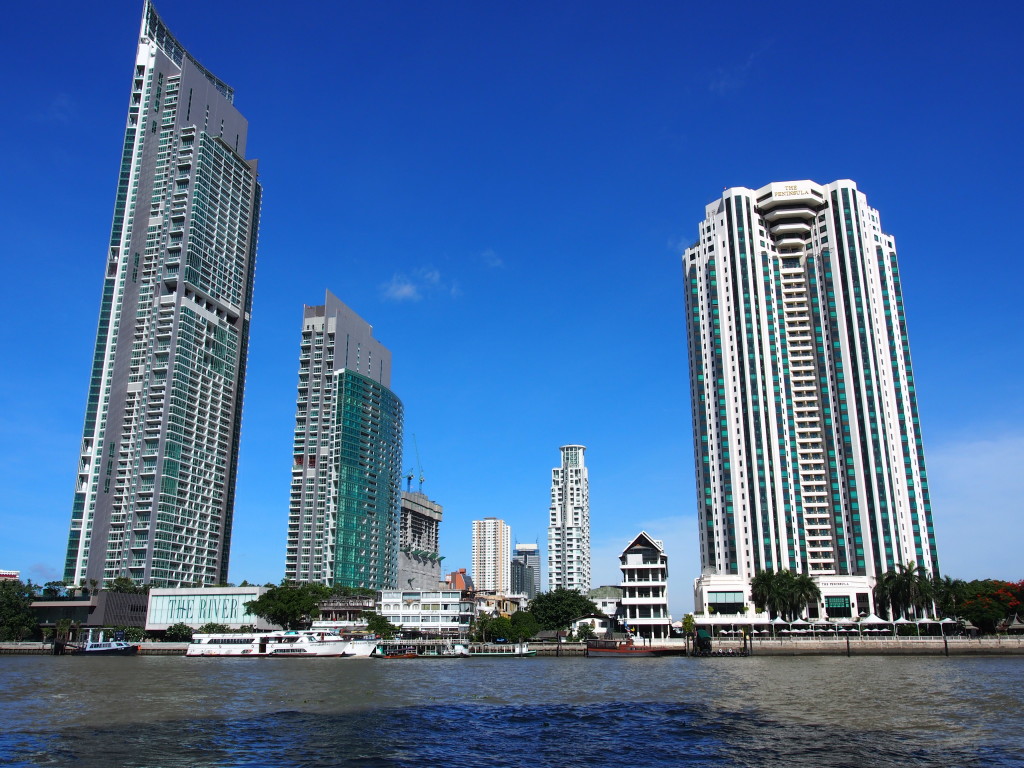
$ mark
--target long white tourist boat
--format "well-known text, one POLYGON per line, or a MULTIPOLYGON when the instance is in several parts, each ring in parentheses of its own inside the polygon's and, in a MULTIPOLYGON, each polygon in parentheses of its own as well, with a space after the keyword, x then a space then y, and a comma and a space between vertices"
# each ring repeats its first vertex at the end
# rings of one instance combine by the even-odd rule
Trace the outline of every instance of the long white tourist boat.
POLYGON ((206 657, 252 657, 293 658, 370 656, 376 641, 351 640, 334 633, 311 630, 289 630, 246 633, 204 634, 194 634, 186 652, 185 656, 206 657))

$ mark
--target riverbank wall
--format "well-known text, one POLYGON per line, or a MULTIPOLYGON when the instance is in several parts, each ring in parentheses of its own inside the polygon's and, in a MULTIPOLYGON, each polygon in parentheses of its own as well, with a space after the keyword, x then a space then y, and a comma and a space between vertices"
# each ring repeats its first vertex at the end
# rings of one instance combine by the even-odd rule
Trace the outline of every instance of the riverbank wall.
MULTIPOLYGON (((1024 636, 995 636, 982 638, 938 637, 855 638, 805 639, 754 639, 748 643, 750 655, 757 656, 884 656, 979 656, 1024 655, 1024 636)), ((585 643, 531 643, 530 648, 540 656, 577 657, 585 655, 585 643)), ((51 644, 36 642, 0 643, 0 655, 51 655, 51 644)), ((184 655, 188 643, 145 642, 140 644, 139 655, 184 655)), ((743 641, 739 639, 713 640, 715 651, 744 650, 743 641)), ((684 646, 686 641, 675 639, 655 641, 656 645, 684 646)))

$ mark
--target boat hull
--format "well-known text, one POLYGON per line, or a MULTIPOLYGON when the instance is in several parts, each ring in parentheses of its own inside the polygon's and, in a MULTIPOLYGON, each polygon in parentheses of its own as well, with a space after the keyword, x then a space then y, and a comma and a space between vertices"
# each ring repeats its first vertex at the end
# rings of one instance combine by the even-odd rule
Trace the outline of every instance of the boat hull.
POLYGON ((621 642, 598 640, 588 642, 587 656, 594 657, 637 658, 643 658, 686 655, 686 649, 682 647, 636 645, 631 642, 621 642))
POLYGON ((73 655, 86 656, 133 656, 138 654, 139 649, 139 645, 132 645, 127 647, 123 647, 106 649, 91 649, 87 647, 80 648, 73 651, 73 655))

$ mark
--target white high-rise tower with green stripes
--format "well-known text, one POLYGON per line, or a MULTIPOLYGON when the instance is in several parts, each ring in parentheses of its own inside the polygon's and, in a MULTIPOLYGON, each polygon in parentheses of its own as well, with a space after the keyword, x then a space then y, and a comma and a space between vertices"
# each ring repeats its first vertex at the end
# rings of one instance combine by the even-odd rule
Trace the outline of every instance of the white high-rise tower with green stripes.
POLYGON ((698 241, 682 256, 685 280, 702 573, 695 586, 696 609, 731 613, 750 600, 750 580, 760 571, 786 569, 813 576, 822 592, 822 611, 835 618, 873 610, 872 588, 878 576, 899 565, 913 563, 934 573, 938 565, 900 277, 893 237, 882 230, 878 214, 852 181, 840 180, 824 186, 806 181, 772 183, 760 189, 731 188, 707 207, 698 241))

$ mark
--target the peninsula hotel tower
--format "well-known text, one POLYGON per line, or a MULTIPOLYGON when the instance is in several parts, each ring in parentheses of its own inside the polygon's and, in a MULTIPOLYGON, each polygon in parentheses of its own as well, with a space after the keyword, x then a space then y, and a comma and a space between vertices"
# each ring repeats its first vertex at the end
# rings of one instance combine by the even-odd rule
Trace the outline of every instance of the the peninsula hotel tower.
POLYGON ((285 572, 287 580, 376 589, 394 589, 397 585, 399 561, 403 405, 391 389, 391 352, 372 336, 372 327, 329 291, 323 305, 304 307, 300 351, 285 572))
POLYGON ((812 575, 821 589, 822 604, 809 606, 811 616, 851 617, 873 610, 872 588, 878 576, 898 565, 914 563, 935 574, 938 565, 895 241, 882 230, 878 215, 852 181, 842 180, 823 186, 807 181, 773 183, 759 189, 731 188, 707 207, 699 239, 683 256, 685 282, 702 574, 695 582, 696 611, 734 613, 750 601, 750 579, 762 570, 785 570, 812 575))
POLYGON ((227 581, 241 415, 260 203, 255 161, 246 159, 247 122, 233 105, 233 90, 195 60, 171 34, 150 3, 146 1, 134 64, 111 234, 105 260, 104 281, 64 573, 66 583, 105 582, 120 575, 157 586, 214 585, 227 581))

